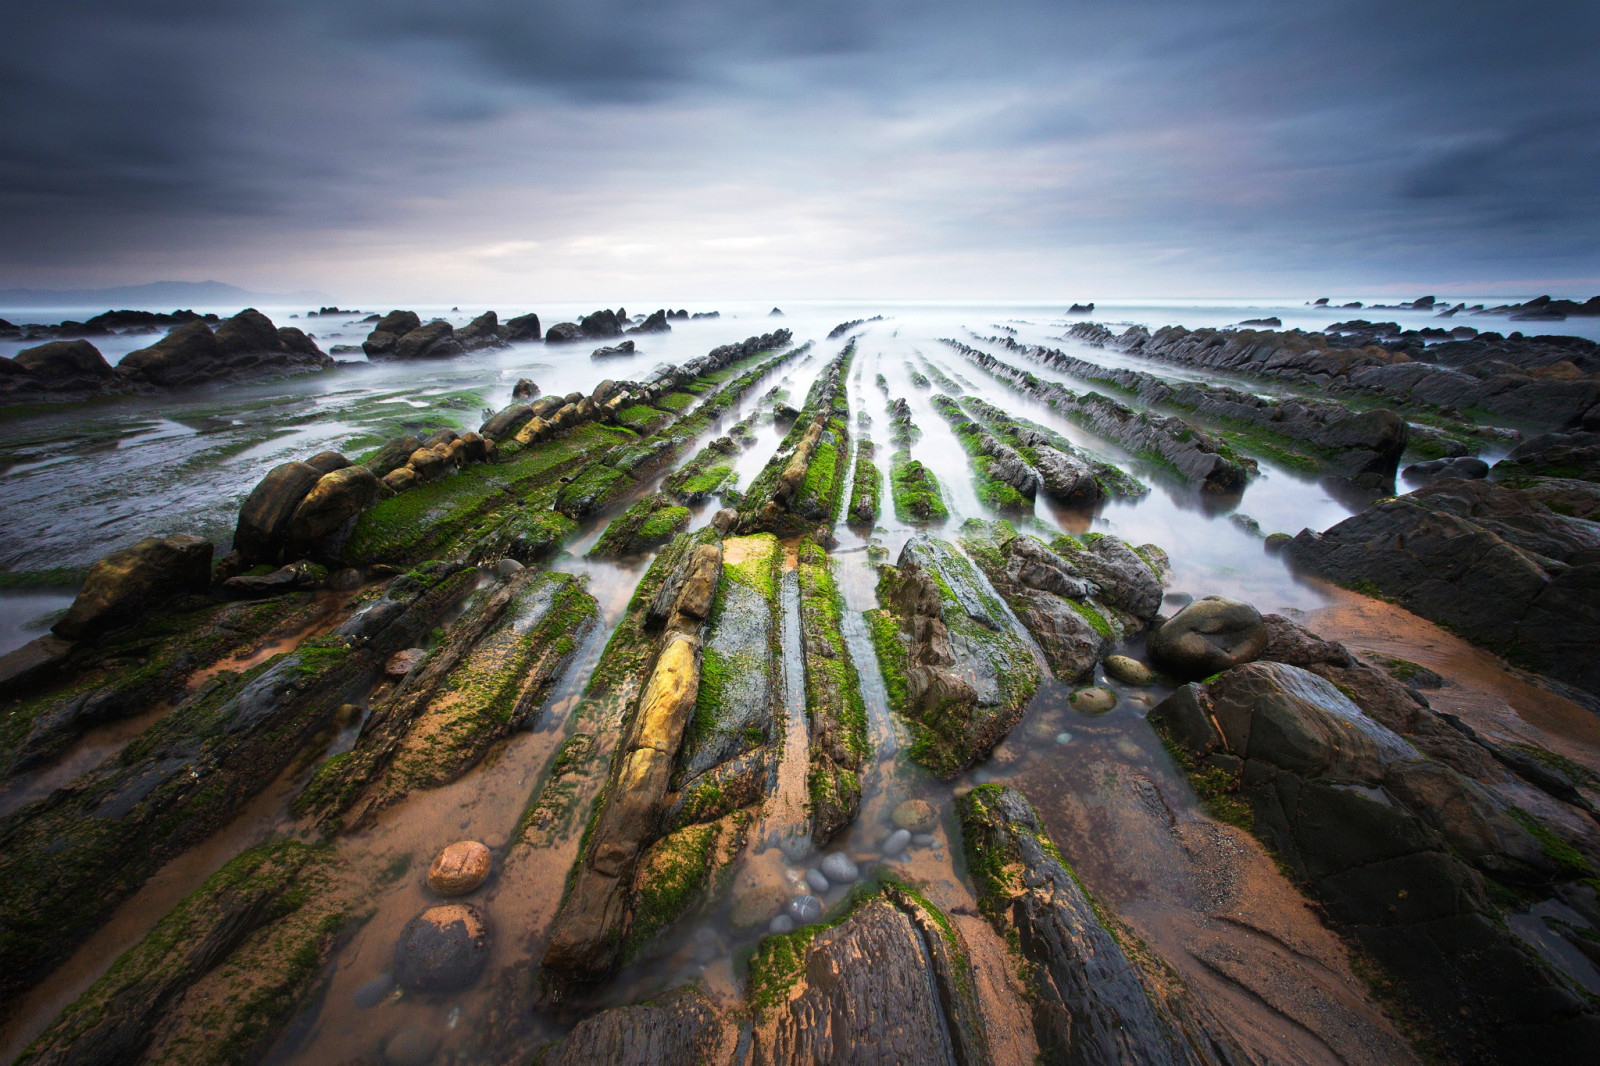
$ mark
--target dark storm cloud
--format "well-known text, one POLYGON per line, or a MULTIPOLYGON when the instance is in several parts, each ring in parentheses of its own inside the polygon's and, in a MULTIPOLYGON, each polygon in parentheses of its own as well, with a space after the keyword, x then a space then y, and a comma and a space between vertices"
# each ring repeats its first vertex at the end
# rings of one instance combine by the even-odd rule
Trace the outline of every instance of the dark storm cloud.
POLYGON ((934 258, 964 248, 1056 249, 1076 241, 1111 255, 1220 264, 1263 275, 1315 255, 1378 279, 1387 271, 1471 278, 1599 271, 1600 66, 1591 59, 1600 13, 1595 4, 1136 2, 1118 4, 893 2, 551 2, 376 0, 25 2, 0 43, 0 271, 11 282, 142 267, 145 252, 246 255, 264 241, 311 250, 335 234, 344 249, 504 210, 508 222, 595 233, 601 205, 654 197, 689 205, 715 181, 768 190, 751 224, 800 203, 872 247, 934 258))

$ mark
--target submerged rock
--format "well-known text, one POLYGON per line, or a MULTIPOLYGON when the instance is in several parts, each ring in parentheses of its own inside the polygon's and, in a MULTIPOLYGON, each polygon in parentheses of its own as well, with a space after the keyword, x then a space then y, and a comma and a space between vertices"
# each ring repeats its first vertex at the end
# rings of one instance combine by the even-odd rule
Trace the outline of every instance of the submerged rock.
POLYGON ((432 863, 427 876, 427 885, 436 893, 446 896, 464 895, 476 889, 488 878, 493 858, 488 847, 477 841, 466 840, 454 843, 442 850, 432 863))
POLYGON ((395 973, 400 984, 409 989, 428 992, 450 992, 466 988, 476 981, 487 962, 489 949, 488 927, 481 912, 469 904, 449 904, 429 908, 407 923, 395 948, 395 973))
POLYGON ((1149 640, 1149 655, 1167 672, 1178 678, 1201 678, 1255 659, 1266 645, 1268 634, 1257 609, 1246 603, 1213 596, 1194 601, 1153 631, 1149 640))

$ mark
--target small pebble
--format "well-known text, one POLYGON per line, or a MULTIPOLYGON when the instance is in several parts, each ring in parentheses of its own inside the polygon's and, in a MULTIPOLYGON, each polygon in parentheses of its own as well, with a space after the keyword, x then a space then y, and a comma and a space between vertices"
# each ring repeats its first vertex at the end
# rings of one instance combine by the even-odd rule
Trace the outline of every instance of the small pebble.
POLYGON ((379 1005, 395 985, 392 973, 383 973, 358 987, 353 996, 355 1004, 359 1009, 370 1009, 379 1005))
POLYGON ((785 934, 793 931, 795 927, 794 921, 787 914, 780 914, 772 919, 769 924, 769 931, 774 934, 785 934))
POLYGON ((897 829, 888 836, 884 843, 882 852, 886 857, 898 855, 905 851, 911 840, 911 833, 904 829, 897 829))
POLYGON ((917 833, 912 835, 912 843, 921 847, 930 847, 934 845, 937 839, 930 833, 917 833))
POLYGON ((515 575, 524 568, 523 564, 513 559, 503 558, 496 565, 496 572, 501 579, 509 579, 515 575))
POLYGON ((789 915, 799 924, 808 924, 820 918, 824 909, 821 900, 811 895, 796 896, 790 902, 788 908, 789 915))
POLYGON ((1105 687, 1095 686, 1075 691, 1069 698, 1070 702, 1075 709, 1085 714, 1102 714, 1114 709, 1118 701, 1118 695, 1105 687))
POLYGON ((1064 745, 1069 744, 1072 739, 1072 734, 1067 731, 1063 731, 1056 734, 1054 739, 1057 744, 1064 745))
POLYGON ((859 873, 857 865, 841 852, 832 852, 825 856, 819 864, 819 870, 834 885, 849 883, 858 879, 859 873))
POLYGON ((806 871, 805 879, 809 886, 819 895, 826 893, 831 888, 828 880, 817 868, 806 871))
POLYGON ((918 799, 911 799, 898 804, 892 812, 891 819, 896 826, 913 832, 926 831, 934 827, 938 821, 938 811, 929 801, 918 799))

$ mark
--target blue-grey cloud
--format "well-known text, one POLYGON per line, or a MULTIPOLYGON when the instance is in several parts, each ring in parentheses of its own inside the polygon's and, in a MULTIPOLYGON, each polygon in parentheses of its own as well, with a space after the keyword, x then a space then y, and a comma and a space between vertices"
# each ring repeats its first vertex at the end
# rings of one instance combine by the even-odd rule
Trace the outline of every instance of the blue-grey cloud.
POLYGON ((1479 280, 1600 276, 1600 68, 1591 57, 1600 15, 1595 4, 1419 3, 1130 0, 1117 6, 1025 0, 983 6, 951 0, 562 2, 378 0, 153 0, 24 0, 0 45, 0 279, 13 284, 139 281, 141 273, 255 271, 238 279, 259 286, 410 284, 433 266, 470 286, 502 273, 556 269, 605 281, 608 248, 650 249, 706 283, 761 267, 777 287, 863 284, 874 265, 947 293, 960 287, 960 257, 1009 256, 1006 278, 1038 288, 1073 272, 1156 286, 1201 279, 1479 280))

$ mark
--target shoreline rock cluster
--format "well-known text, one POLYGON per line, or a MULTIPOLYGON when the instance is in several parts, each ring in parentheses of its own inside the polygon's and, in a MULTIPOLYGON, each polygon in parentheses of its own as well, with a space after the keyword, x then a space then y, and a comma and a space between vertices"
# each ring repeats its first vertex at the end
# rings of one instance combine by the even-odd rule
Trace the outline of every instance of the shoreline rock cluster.
POLYGON ((0 358, 0 395, 11 401, 78 399, 158 387, 170 388, 325 370, 334 363, 304 332, 294 327, 276 327, 268 317, 251 308, 216 324, 198 316, 187 319, 152 346, 128 353, 114 368, 89 340, 59 340, 19 351, 14 358, 0 358))

